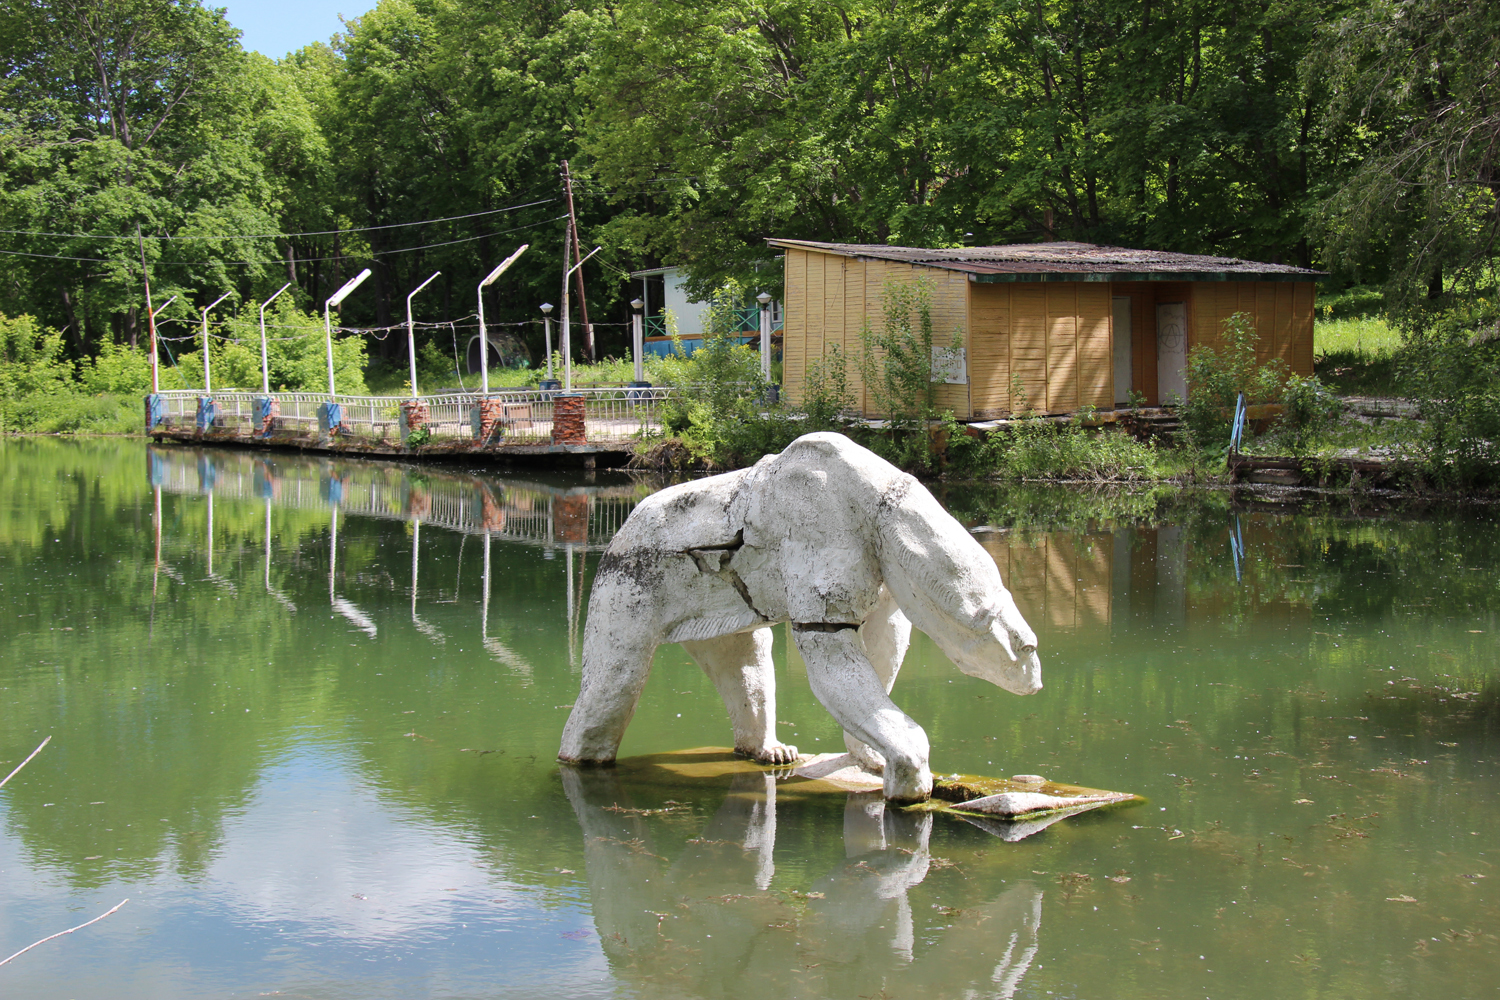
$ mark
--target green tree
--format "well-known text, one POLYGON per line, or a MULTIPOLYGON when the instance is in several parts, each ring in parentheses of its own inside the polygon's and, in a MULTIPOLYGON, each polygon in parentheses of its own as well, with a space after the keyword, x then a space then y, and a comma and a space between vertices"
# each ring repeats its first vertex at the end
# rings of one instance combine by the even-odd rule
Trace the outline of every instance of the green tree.
POLYGON ((1500 80, 1500 11, 1495 5, 1454 0, 1369 0, 1324 26, 1308 61, 1308 73, 1325 79, 1331 98, 1323 112, 1323 126, 1344 170, 1339 184, 1321 203, 1319 221, 1330 259, 1343 275, 1387 280, 1387 299, 1412 330, 1423 326, 1422 315, 1455 292, 1470 294, 1493 281, 1500 219, 1500 80))
POLYGON ((7 3, 0 15, 0 58, 7 68, 0 89, 5 125, 0 131, 0 214, 9 229, 35 234, 6 236, 0 299, 33 307, 42 319, 66 326, 79 353, 108 338, 136 344, 140 338, 141 264, 134 237, 138 226, 149 239, 145 250, 160 289, 205 301, 229 290, 248 295, 276 250, 268 242, 243 237, 276 230, 277 222, 258 143, 265 140, 264 69, 246 59, 224 14, 195 2, 163 3, 150 0, 57 0, 40 4, 7 3))

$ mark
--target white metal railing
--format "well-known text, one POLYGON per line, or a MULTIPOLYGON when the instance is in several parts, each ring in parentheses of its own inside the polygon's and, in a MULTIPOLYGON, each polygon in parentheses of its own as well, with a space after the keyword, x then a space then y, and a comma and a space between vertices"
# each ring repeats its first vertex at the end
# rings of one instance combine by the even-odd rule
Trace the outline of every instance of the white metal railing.
MULTIPOLYGON (((280 392, 267 394, 235 390, 209 393, 215 409, 203 428, 210 436, 239 436, 257 434, 256 400, 268 397, 276 401, 278 409, 272 420, 272 439, 305 439, 330 434, 352 440, 398 447, 404 446, 401 407, 406 397, 356 396, 280 392), (336 427, 326 427, 325 406, 331 402, 338 406, 336 427)), ((551 442, 555 401, 561 390, 515 389, 478 393, 454 393, 416 397, 426 408, 427 444, 454 444, 474 441, 479 431, 476 409, 483 400, 497 406, 495 444, 545 444, 551 442)), ((668 387, 634 388, 626 386, 572 390, 584 399, 586 439, 592 443, 629 441, 661 430, 661 405, 675 393, 668 387)), ((192 430, 199 427, 201 390, 174 390, 160 393, 164 423, 168 430, 192 430)))

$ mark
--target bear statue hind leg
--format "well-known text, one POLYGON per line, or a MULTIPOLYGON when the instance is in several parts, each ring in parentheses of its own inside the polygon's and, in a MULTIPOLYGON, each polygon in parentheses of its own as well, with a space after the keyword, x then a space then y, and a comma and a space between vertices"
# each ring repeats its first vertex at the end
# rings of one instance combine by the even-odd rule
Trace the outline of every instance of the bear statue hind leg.
POLYGON ((794 628, 795 640, 806 663, 810 686, 815 696, 846 732, 884 757, 883 779, 885 799, 897 802, 918 802, 931 798, 932 780, 929 764, 929 742, 923 729, 905 714, 888 697, 883 682, 871 664, 855 629, 813 625, 794 628))
POLYGON ((688 641, 681 644, 714 683, 731 718, 735 751, 765 764, 781 765, 795 763, 799 755, 796 747, 780 743, 776 735, 775 681, 771 629, 767 627, 699 641, 688 641))

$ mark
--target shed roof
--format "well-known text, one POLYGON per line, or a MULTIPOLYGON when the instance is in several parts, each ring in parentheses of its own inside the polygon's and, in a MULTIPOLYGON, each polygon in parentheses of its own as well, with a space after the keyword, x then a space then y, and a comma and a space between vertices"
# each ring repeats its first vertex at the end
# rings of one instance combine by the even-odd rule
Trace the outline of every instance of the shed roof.
POLYGON ((852 257, 892 261, 962 272, 975 282, 1060 281, 1272 280, 1314 281, 1326 273, 1290 266, 1228 258, 1106 246, 1075 242, 1059 242, 945 249, 933 249, 878 245, 844 244, 770 238, 769 245, 852 257))

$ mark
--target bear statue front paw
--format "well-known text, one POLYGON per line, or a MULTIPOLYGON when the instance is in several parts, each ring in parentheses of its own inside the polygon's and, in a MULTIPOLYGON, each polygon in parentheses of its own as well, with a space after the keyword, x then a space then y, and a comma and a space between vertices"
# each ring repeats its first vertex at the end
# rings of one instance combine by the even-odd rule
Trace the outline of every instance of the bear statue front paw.
POLYGON ((776 743, 757 748, 736 748, 736 753, 754 760, 760 763, 771 765, 788 765, 796 763, 800 758, 800 754, 795 746, 776 743))
POLYGON ((893 765, 888 762, 884 775, 884 797, 888 800, 897 803, 913 803, 927 801, 931 796, 933 781, 931 773, 925 762, 920 763, 904 762, 893 765))

